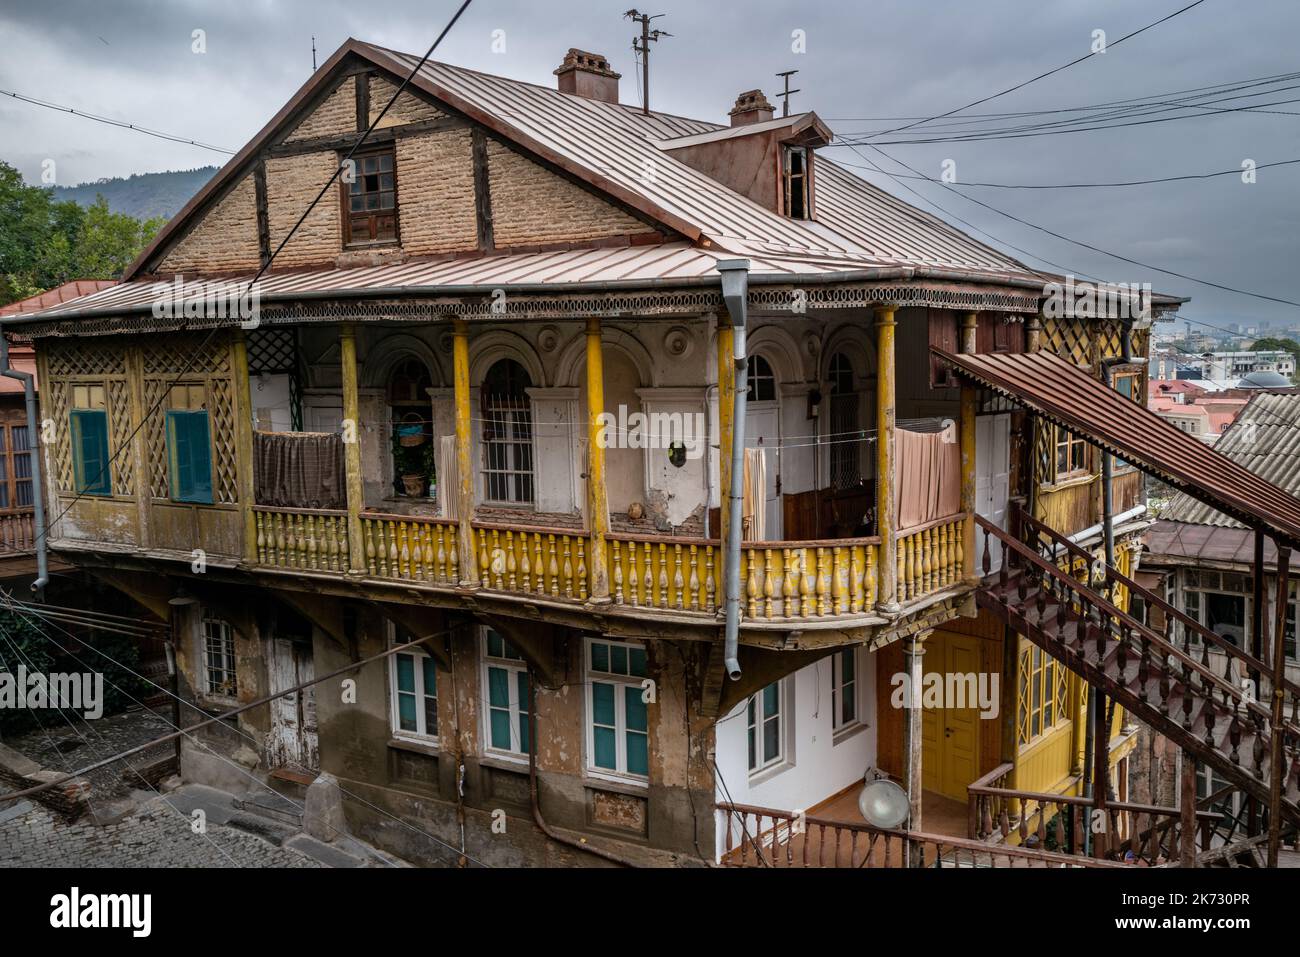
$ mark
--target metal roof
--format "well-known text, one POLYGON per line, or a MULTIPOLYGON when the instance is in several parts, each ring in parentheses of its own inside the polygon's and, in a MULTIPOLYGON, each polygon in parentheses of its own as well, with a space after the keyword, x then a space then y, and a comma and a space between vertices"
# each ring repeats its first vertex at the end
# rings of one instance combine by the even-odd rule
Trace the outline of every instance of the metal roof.
MULTIPOLYGON (((1215 443, 1215 450, 1256 475, 1280 487, 1292 495, 1300 495, 1300 392, 1264 393, 1254 396, 1232 424, 1215 443)), ((1240 522, 1181 492, 1172 498, 1160 518, 1172 522, 1238 528, 1247 527, 1240 522)))
MULTIPOLYGON (((1049 352, 954 355, 935 348, 935 353, 961 374, 1014 399, 1039 414, 1153 474, 1210 507, 1223 511, 1249 527, 1261 526, 1300 547, 1300 498, 1168 423, 1143 406, 1109 388, 1086 371, 1049 352)), ((1288 446, 1294 454, 1300 433, 1292 424, 1293 434, 1288 446)))
MULTIPOLYGON (((1166 562, 1197 564, 1217 562, 1228 564, 1251 566, 1254 559, 1254 531, 1235 524, 1231 527, 1225 527, 1158 520, 1148 530, 1145 545, 1148 555, 1143 564, 1151 563, 1162 564, 1166 562)), ((1264 543, 1264 566, 1277 567, 1277 550, 1271 539, 1266 537, 1264 543)))

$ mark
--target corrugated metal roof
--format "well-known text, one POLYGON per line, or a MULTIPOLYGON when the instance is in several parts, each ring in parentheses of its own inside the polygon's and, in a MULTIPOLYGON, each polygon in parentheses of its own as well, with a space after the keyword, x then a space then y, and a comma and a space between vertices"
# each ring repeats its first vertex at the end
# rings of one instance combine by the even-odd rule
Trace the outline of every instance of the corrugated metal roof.
POLYGON ((69 281, 31 297, 0 307, 0 316, 33 313, 86 296, 118 284, 120 280, 112 279, 106 280, 81 279, 69 281))
MULTIPOLYGON (((1216 451, 1294 496, 1300 494, 1300 393, 1263 393, 1252 398, 1234 422, 1215 443, 1216 451)), ((1167 521, 1245 529, 1242 523, 1182 492, 1173 497, 1161 517, 1167 521)))
MULTIPOLYGON (((1216 526, 1159 520, 1148 531, 1145 545, 1150 561, 1159 564, 1168 559, 1182 559, 1193 563, 1214 562, 1242 565, 1252 565, 1254 557, 1254 532, 1235 523, 1232 527, 1216 526)), ((1266 566, 1276 566, 1277 550, 1271 539, 1264 538, 1264 562, 1266 566)))
MULTIPOLYGON (((1092 440, 1210 506, 1222 510, 1247 525, 1262 525, 1300 547, 1300 498, 1171 425, 1146 408, 1106 386, 1085 371, 1050 352, 952 355, 936 348, 934 352, 966 376, 1015 399, 1054 422, 1092 440)), ((1294 454, 1300 431, 1296 431, 1285 446, 1294 454)))

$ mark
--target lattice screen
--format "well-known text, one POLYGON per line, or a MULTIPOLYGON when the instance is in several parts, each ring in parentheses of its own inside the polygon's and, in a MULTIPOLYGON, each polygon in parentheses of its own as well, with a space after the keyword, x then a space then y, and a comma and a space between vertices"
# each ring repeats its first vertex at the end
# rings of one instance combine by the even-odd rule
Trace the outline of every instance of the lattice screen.
POLYGON ((1042 322, 1043 327, 1042 332, 1044 345, 1050 351, 1078 365, 1091 365, 1092 359, 1089 327, 1087 323, 1079 320, 1044 316, 1042 322))
POLYGON ((48 411, 55 426, 54 458, 58 491, 70 494, 74 492, 73 466, 69 422, 69 390, 76 384, 101 385, 105 390, 110 434, 111 488, 114 495, 134 495, 133 458, 128 451, 119 452, 129 441, 132 426, 129 383, 127 377, 127 341, 122 339, 105 339, 92 341, 68 340, 49 340, 46 380, 41 383, 41 394, 49 399, 48 411))
POLYGON ((282 374, 287 376, 289 384, 291 428, 296 431, 301 431, 303 426, 300 372, 296 330, 291 328, 261 328, 250 333, 247 338, 249 373, 254 376, 264 373, 270 375, 282 374))

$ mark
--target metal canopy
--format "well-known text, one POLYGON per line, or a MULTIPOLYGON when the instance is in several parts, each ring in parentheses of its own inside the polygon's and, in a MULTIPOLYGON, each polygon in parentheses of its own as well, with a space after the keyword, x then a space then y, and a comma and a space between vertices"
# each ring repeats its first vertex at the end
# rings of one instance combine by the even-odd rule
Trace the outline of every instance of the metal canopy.
POLYGON ((1085 438, 1195 498, 1253 528, 1262 528, 1293 546, 1300 546, 1300 500, 1202 442, 1170 425, 1145 407, 1109 388, 1085 370, 1049 352, 974 354, 952 354, 935 348, 931 350, 963 376, 1009 397, 1041 416, 1085 438))

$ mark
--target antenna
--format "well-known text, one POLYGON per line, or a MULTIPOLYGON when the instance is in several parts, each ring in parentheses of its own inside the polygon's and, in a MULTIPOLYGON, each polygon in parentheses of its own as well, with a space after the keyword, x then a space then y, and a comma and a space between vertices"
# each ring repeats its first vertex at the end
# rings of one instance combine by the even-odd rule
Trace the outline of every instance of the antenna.
POLYGON ((649 44, 652 40, 656 42, 662 37, 671 37, 672 34, 657 29, 650 30, 650 21, 666 16, 664 14, 652 15, 642 14, 634 8, 628 11, 624 16, 641 25, 641 34, 639 38, 634 37, 633 49, 640 54, 642 65, 643 114, 649 114, 649 44))
POLYGON ((317 69, 317 57, 315 39, 314 34, 311 38, 312 48, 312 54, 313 74, 317 69))
POLYGON ((801 89, 790 89, 790 77, 798 73, 798 69, 778 73, 775 75, 783 79, 784 88, 778 95, 783 98, 783 104, 782 117, 789 117, 789 97, 795 93, 801 92, 801 89))

